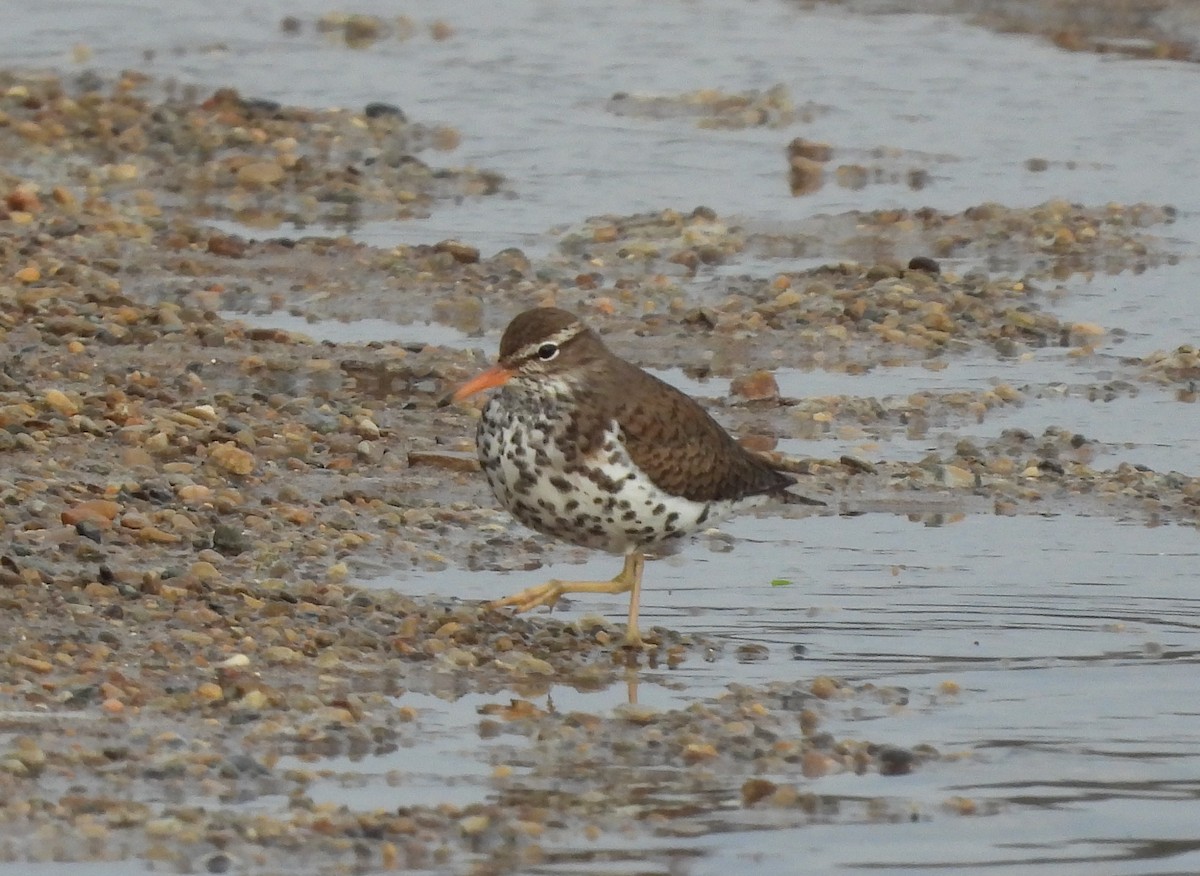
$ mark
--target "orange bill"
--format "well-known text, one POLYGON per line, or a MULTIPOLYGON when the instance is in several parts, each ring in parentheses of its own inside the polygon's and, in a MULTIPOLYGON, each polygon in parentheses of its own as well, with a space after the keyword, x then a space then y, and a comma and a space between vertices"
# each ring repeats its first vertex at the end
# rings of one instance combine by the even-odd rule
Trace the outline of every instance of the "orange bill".
POLYGON ((496 364, 465 383, 454 392, 452 397, 455 402, 460 401, 482 391, 501 386, 505 383, 514 375, 514 371, 496 364))

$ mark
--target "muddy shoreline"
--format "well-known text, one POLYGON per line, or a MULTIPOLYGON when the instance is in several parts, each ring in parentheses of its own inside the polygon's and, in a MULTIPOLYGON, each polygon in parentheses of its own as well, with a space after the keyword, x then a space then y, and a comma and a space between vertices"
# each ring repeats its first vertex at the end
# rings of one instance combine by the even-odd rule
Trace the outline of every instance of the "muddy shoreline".
MULTIPOLYGON (((1121 326, 1061 319, 1054 313, 1054 282, 1079 271, 1139 271, 1173 262, 1160 237, 1176 217, 1172 204, 979 206, 957 213, 898 210, 847 215, 788 235, 749 230, 709 209, 579 219, 544 259, 514 249, 482 254, 466 241, 376 248, 336 234, 250 238, 205 224, 220 219, 270 227, 399 218, 445 208, 458 198, 503 197, 515 183, 488 169, 438 167, 430 153, 456 137, 386 108, 334 111, 278 106, 233 92, 177 92, 135 73, 117 79, 0 73, 0 155, 0 241, 0 455, 2 654, 0 665, 0 859, 11 861, 145 861, 178 872, 350 872, 395 868, 505 873, 547 863, 574 841, 620 837, 635 822, 686 835, 701 817, 733 809, 743 825, 765 810, 776 825, 808 824, 840 806, 879 824, 928 817, 890 800, 816 795, 802 780, 835 774, 905 775, 933 763, 951 769, 958 753, 831 733, 843 714, 903 709, 915 695, 933 710, 959 695, 953 684, 917 692, 820 676, 771 687, 733 686, 725 696, 669 711, 629 704, 611 714, 547 711, 529 700, 556 685, 585 691, 628 683, 640 668, 667 670, 725 645, 657 628, 651 657, 622 652, 619 624, 575 612, 514 618, 446 593, 432 599, 358 584, 387 571, 457 569, 464 575, 562 562, 567 550, 532 537, 494 507, 471 458, 475 410, 438 406, 448 390, 482 363, 476 351, 421 342, 421 324, 432 321, 492 349, 496 332, 517 309, 548 302, 584 313, 622 355, 699 379, 792 368, 854 375, 905 364, 936 370, 966 354, 1014 361, 1051 346, 1107 360, 1110 377, 1070 389, 1083 397, 1194 396, 1200 361, 1190 345, 1144 357, 1120 357, 1121 326), (479 709, 479 744, 495 740, 488 801, 358 810, 310 798, 324 758, 388 753, 425 732, 410 695, 495 697, 479 709), (229 314, 279 311, 313 320, 383 319, 405 326, 406 341, 348 345, 241 322, 229 314), (828 263, 809 270, 715 278, 708 270, 783 251, 831 253, 828 263), (992 254, 1012 269, 959 276, 941 261, 992 254)), ((1014 428, 987 442, 964 440, 914 461, 789 455, 789 465, 826 509, 772 509, 774 515, 900 513, 1084 514, 1194 527, 1200 519, 1200 477, 1104 459, 1109 449, 1061 422, 1035 434, 1014 428)), ((709 403, 724 422, 765 453, 787 438, 814 438, 850 428, 871 439, 954 430, 1038 397, 1038 384, 876 397, 787 395, 763 380, 709 403)), ((938 816, 980 815, 986 802, 947 799, 938 816)))

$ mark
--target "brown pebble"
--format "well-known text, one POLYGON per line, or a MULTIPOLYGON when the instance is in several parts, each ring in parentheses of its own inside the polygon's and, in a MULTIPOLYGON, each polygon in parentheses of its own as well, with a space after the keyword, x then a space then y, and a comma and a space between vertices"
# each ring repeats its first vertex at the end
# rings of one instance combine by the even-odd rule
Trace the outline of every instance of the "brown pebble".
POLYGON ((745 781, 741 788, 742 806, 749 807, 767 797, 774 795, 779 787, 775 783, 761 778, 752 778, 745 781))
POLYGON ((209 453, 209 458, 223 469, 234 474, 243 475, 250 474, 254 469, 255 461, 253 455, 247 451, 230 442, 223 442, 211 446, 209 453))
POLYGON ((262 188, 275 186, 282 182, 285 176, 285 169, 276 161, 255 161, 246 164, 239 168, 236 174, 238 184, 248 188, 262 188))
POLYGON ((773 373, 765 370, 759 370, 750 374, 737 377, 732 380, 730 387, 730 393, 750 401, 758 401, 775 400, 779 398, 779 389, 778 384, 773 373))
POLYGON ((818 778, 828 774, 834 766, 834 761, 827 755, 819 751, 809 750, 804 753, 801 760, 801 771, 806 778, 818 778))
POLYGON ((834 680, 827 676, 818 676, 811 683, 810 690, 813 695, 821 699, 829 699, 835 696, 840 689, 840 685, 834 680))
POLYGON ((114 520, 123 508, 119 503, 113 501, 101 499, 92 499, 80 503, 62 512, 60 518, 62 523, 73 526, 83 521, 88 521, 99 524, 106 524, 114 520))
POLYGON ((471 264, 478 263, 480 259, 480 252, 478 248, 469 245, 453 239, 448 239, 439 242, 433 246, 435 252, 447 253, 453 257, 456 262, 464 264, 471 264))
POLYGON ((56 389, 50 389, 44 394, 43 399, 49 407, 64 416, 75 416, 79 411, 77 404, 61 391, 56 389))
POLYGON ((712 743, 689 743, 683 748, 682 757, 684 762, 689 765, 703 762, 715 759, 719 754, 716 748, 712 743))
POLYGON ((816 141, 812 141, 797 137, 788 144, 787 151, 789 158, 798 156, 814 162, 822 163, 831 160, 834 151, 830 144, 816 141))
POLYGON ((409 452, 408 457, 408 463, 410 467, 423 466, 429 466, 451 471, 464 472, 474 472, 479 470, 479 463, 477 457, 473 454, 449 451, 418 450, 409 452))
POLYGON ((210 237, 207 246, 208 251, 214 255, 231 258, 240 258, 244 257, 248 248, 247 242, 241 238, 233 235, 222 235, 218 234, 210 237))
POLYGON ((15 272, 14 279, 20 283, 28 285, 38 282, 41 278, 41 270, 35 265, 28 265, 15 272))
POLYGON ((849 455, 844 455, 839 458, 839 462, 844 466, 853 472, 867 474, 872 474, 876 473, 876 467, 871 463, 849 455))

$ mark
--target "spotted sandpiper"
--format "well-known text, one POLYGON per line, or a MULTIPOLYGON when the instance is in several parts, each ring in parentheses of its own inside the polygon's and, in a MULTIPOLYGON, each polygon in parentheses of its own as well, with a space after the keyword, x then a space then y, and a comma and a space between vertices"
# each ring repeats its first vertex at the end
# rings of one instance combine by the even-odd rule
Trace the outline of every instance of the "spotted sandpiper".
POLYGON ((461 386, 452 397, 457 401, 488 389, 498 388, 485 405, 475 438, 482 469, 498 502, 526 526, 564 541, 625 555, 623 571, 609 581, 551 580, 492 603, 493 607, 514 606, 519 612, 554 603, 570 593, 631 593, 626 644, 642 646, 637 620, 645 549, 695 531, 783 492, 796 481, 741 446, 693 398, 612 353, 595 332, 566 310, 542 307, 519 313, 506 328, 500 343, 498 363, 461 386))

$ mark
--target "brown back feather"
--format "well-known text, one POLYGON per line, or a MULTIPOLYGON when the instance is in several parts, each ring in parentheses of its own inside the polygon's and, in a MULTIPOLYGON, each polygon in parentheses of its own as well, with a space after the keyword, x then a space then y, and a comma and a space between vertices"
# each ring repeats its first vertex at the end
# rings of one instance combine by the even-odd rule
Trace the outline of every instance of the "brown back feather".
POLYGON ((583 429, 583 434, 596 434, 614 419, 621 425, 626 448, 632 459, 659 487, 669 493, 695 501, 734 500, 753 495, 779 493, 796 482, 791 476, 775 469, 765 460, 747 451, 695 401, 677 389, 635 366, 613 356, 605 366, 611 369, 619 391, 607 394, 607 404, 599 405, 600 398, 580 406, 597 414, 603 421, 599 429, 583 429))

